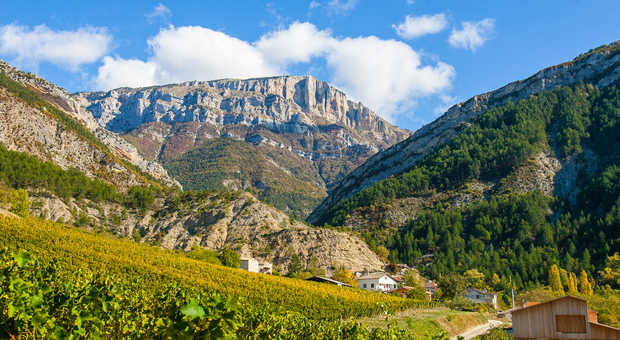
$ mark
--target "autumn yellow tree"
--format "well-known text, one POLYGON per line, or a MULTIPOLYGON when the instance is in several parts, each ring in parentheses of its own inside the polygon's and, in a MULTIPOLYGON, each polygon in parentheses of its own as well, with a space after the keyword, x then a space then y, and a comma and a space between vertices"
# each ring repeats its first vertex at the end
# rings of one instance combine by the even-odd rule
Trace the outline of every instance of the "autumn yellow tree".
POLYGON ((342 265, 338 267, 332 278, 333 279, 342 282, 347 283, 354 287, 357 287, 357 281, 352 273, 343 266, 342 265))
POLYGON ((568 286, 567 284, 568 293, 571 294, 576 294, 578 293, 577 284, 577 279, 575 274, 571 272, 570 274, 569 272, 568 286))
POLYGON ((588 279, 587 273, 583 269, 580 274, 580 290, 581 294, 586 296, 590 296, 593 294, 593 290, 591 285, 588 279))
POLYGON ((562 294, 564 294, 564 289, 562 284, 559 270, 557 266, 558 265, 553 264, 550 268, 549 273, 549 284, 553 292, 558 292, 562 294))

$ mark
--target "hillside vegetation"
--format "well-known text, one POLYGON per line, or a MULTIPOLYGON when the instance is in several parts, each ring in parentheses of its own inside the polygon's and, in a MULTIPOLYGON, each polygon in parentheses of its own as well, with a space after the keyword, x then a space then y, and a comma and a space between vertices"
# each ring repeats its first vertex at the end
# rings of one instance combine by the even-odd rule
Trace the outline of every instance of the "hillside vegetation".
POLYGON ((197 148, 191 150, 170 161, 166 161, 164 165, 169 172, 173 176, 182 184, 185 189, 198 190, 249 189, 256 193, 258 198, 264 202, 273 204, 278 209, 292 213, 297 218, 305 218, 310 212, 326 194, 317 182, 321 181, 314 173, 310 172, 304 167, 295 163, 295 159, 291 159, 287 162, 287 154, 281 153, 270 157, 251 143, 230 138, 218 138, 207 141, 197 148), (287 169, 295 169, 295 174, 277 164, 287 164, 287 169), (278 163, 274 162, 273 158, 277 159, 278 163))
POLYGON ((338 204, 325 215, 322 221, 334 225, 344 224, 351 214, 380 209, 389 210, 395 200, 410 197, 432 197, 442 193, 448 198, 452 193, 466 192, 472 182, 490 183, 490 188, 468 204, 462 204, 446 199, 433 201, 402 229, 396 230, 379 220, 363 231, 370 244, 386 244, 391 251, 391 260, 417 264, 422 254, 433 254, 434 262, 422 269, 436 279, 443 274, 477 268, 489 279, 496 273, 507 285, 510 278, 519 287, 530 287, 546 281, 545 270, 550 263, 558 263, 569 271, 585 270, 592 273, 601 268, 606 258, 620 249, 620 156, 617 146, 620 141, 620 80, 611 85, 601 89, 581 83, 571 87, 560 87, 515 103, 511 103, 492 109, 481 115, 448 143, 436 149, 410 170, 400 175, 381 181, 338 204), (568 184, 567 192, 562 192, 563 182, 552 183, 554 196, 510 186, 513 174, 541 152, 552 154, 563 162, 576 164, 574 184, 568 184))
MULTIPOLYGON (((1 329, 5 332, 33 336, 45 336, 55 332, 76 332, 78 338, 95 335, 121 336, 146 336, 169 334, 224 334, 232 338, 236 331, 239 338, 278 334, 282 334, 284 339, 308 336, 323 338, 346 338, 356 335, 366 339, 371 334, 357 325, 330 321, 399 310, 410 307, 422 307, 426 303, 353 289, 294 279, 251 273, 194 260, 177 253, 79 230, 75 228, 31 218, 0 217, 0 242, 9 249, 2 251, 0 269, 3 294, 0 298, 1 329), (31 264, 31 257, 39 259, 31 264)), ((380 331, 375 330, 373 338, 383 339, 383 334, 398 333, 394 330, 380 331)))

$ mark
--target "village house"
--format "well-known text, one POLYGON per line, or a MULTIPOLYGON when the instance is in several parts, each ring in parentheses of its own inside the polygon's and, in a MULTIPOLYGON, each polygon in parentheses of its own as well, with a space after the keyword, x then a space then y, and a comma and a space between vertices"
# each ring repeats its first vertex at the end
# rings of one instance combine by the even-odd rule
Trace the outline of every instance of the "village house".
POLYGON ((586 300, 570 296, 565 296, 547 302, 530 304, 526 307, 512 310, 513 336, 515 340, 536 339, 599 339, 620 340, 620 329, 598 323, 597 313, 588 309, 586 300))
POLYGON ((260 263, 254 258, 245 258, 241 260, 240 268, 250 272, 272 274, 273 267, 271 263, 268 262, 260 263))
POLYGON ((425 285, 424 284, 425 291, 429 298, 431 301, 438 288, 438 286, 434 281, 430 280, 426 280, 425 285))
POLYGON ((474 303, 486 304, 491 305, 494 309, 498 309, 498 304, 497 295, 480 289, 472 288, 468 288, 465 295, 466 299, 474 303))
POLYGON ((397 282, 384 272, 377 272, 363 275, 358 278, 358 287, 369 291, 373 291, 388 292, 394 289, 399 288, 397 282))

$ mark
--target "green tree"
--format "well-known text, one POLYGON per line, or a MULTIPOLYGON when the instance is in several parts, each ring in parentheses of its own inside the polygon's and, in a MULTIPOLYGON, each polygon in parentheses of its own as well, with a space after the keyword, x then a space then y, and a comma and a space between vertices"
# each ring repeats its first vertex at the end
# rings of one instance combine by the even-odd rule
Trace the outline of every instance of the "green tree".
POLYGON ((559 270, 556 264, 553 264, 550 268, 548 273, 549 277, 548 280, 550 288, 551 286, 552 291, 557 292, 564 294, 564 289, 562 284, 559 270))
POLYGON ((310 263, 305 270, 314 276, 324 276, 325 274, 325 270, 318 265, 318 260, 315 256, 311 256, 310 263))
POLYGON ((217 252, 212 250, 207 249, 198 245, 194 245, 191 251, 189 251, 186 255, 191 258, 213 264, 222 265, 222 261, 220 260, 217 252))
POLYGON ((302 265, 299 257, 297 253, 294 253, 291 258, 291 260, 288 266, 288 276, 294 276, 302 271, 302 265))
POLYGON ((463 295, 467 287, 467 284, 465 279, 459 275, 454 273, 450 273, 440 277, 438 281, 438 286, 442 293, 441 298, 445 300, 450 300, 463 295))
POLYGON ((241 263, 240 256, 237 252, 231 249, 227 248, 223 250, 222 250, 219 255, 218 257, 222 264, 225 266, 236 268, 239 268, 241 263))

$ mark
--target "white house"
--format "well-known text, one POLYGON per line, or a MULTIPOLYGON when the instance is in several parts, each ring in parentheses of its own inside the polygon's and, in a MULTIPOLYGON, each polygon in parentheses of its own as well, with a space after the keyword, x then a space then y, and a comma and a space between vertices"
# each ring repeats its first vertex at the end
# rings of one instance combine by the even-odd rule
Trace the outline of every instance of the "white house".
POLYGON ((473 288, 469 288, 466 292, 465 297, 470 301, 474 303, 487 304, 491 305, 495 309, 499 308, 498 307, 497 294, 490 293, 484 290, 473 288))
POLYGON ((240 268, 248 271, 251 272, 270 274, 272 274, 272 264, 268 262, 260 263, 255 259, 253 258, 243 258, 245 259, 241 259, 241 261, 240 268))
POLYGON ((240 268, 246 270, 250 272, 259 272, 259 264, 257 260, 253 258, 248 258, 244 259, 241 259, 241 261, 240 268))
POLYGON ((376 291, 387 292, 399 287, 396 281, 386 274, 382 272, 378 272, 376 273, 371 273, 361 276, 357 278, 358 282, 358 287, 370 291, 376 291))

